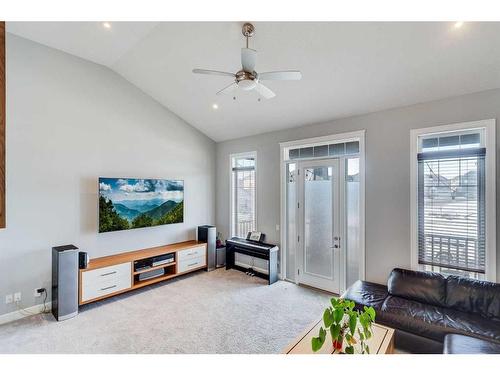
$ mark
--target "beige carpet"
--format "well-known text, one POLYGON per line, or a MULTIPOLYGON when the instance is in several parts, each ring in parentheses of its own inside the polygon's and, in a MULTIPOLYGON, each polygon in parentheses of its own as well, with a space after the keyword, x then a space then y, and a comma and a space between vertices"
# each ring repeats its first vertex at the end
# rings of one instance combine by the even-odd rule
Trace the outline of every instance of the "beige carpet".
POLYGON ((212 272, 202 271, 147 288, 83 307, 77 317, 59 323, 49 314, 34 316, 0 326, 0 353, 278 353, 313 321, 320 318, 331 296, 284 281, 268 286, 264 280, 250 277, 239 271, 219 269, 212 272))

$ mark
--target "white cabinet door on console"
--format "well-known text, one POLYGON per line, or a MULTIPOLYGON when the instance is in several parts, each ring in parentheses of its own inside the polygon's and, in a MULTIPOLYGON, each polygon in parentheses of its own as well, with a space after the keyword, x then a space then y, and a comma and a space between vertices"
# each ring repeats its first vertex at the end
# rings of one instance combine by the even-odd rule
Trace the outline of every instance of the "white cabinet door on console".
POLYGON ((196 247, 195 247, 184 250, 179 251, 178 254, 178 261, 181 262, 185 260, 197 258, 202 257, 206 257, 206 247, 205 245, 201 245, 196 247))
POLYGON ((132 284, 131 267, 131 262, 114 265, 93 270, 82 272, 81 286, 82 296, 82 302, 84 302, 126 289, 130 288, 132 284))

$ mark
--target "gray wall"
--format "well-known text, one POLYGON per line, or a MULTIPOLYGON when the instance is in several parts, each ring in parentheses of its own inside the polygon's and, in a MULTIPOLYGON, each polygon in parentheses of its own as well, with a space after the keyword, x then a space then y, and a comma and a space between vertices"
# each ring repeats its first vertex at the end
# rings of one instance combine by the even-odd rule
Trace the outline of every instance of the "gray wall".
MULTIPOLYGON (((280 237, 275 225, 280 223, 280 203, 279 142, 295 140, 357 130, 366 129, 366 279, 375 282, 385 283, 390 270, 397 266, 410 268, 410 129, 483 119, 500 118, 500 89, 483 92, 333 121, 328 123, 306 126, 223 142, 217 144, 216 178, 216 225, 226 238, 229 230, 229 155, 233 153, 257 150, 257 215, 258 229, 266 233, 269 242, 280 243, 280 237)), ((500 228, 500 198, 497 191, 497 228, 500 228)), ((497 246, 497 275, 500 275, 500 255, 497 246)), ((497 150, 500 143, 500 132, 497 132, 497 150)), ((500 181, 497 175, 497 186, 500 181)))
POLYGON ((12 35, 7 34, 7 228, 0 231, 0 315, 16 309, 14 305, 5 305, 5 294, 21 291, 23 308, 41 303, 41 299, 33 297, 34 289, 42 286, 51 289, 51 246, 73 243, 94 257, 195 238, 195 226, 214 222, 214 191, 215 143, 109 69, 12 35), (103 234, 97 234, 98 176, 117 177, 171 178, 185 180, 185 223, 103 234))

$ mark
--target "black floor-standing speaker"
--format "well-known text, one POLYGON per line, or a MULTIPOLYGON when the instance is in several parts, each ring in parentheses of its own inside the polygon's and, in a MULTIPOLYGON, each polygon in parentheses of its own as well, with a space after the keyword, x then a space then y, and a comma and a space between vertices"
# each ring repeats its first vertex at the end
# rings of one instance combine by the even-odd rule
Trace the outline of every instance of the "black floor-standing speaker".
POLYGON ((73 245, 52 247, 52 312, 55 318, 59 321, 71 318, 78 314, 78 277, 79 261, 78 248, 73 245))
POLYGON ((208 225, 198 226, 198 238, 197 236, 198 241, 207 243, 207 271, 215 270, 216 266, 216 227, 208 225))

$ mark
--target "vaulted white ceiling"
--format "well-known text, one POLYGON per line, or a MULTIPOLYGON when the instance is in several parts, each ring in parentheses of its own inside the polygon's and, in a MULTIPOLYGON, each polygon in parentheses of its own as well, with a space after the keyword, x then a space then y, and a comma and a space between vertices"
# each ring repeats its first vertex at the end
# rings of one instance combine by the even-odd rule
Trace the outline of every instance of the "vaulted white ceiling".
POLYGON ((255 92, 236 93, 236 100, 231 96, 215 96, 216 92, 231 82, 231 77, 194 75, 191 71, 194 67, 235 72, 240 69, 240 48, 244 46, 240 22, 178 23, 111 22, 111 29, 105 29, 100 22, 42 22, 7 23, 9 32, 107 66, 114 70, 214 140, 219 141, 287 128, 500 87, 500 23, 466 23, 460 28, 455 28, 453 23, 366 23, 255 22, 256 34, 250 41, 250 47, 258 51, 256 71, 299 69, 304 73, 302 81, 266 83, 277 95, 274 99, 258 101, 255 92), (216 110, 212 108, 214 102, 220 107, 216 110))

